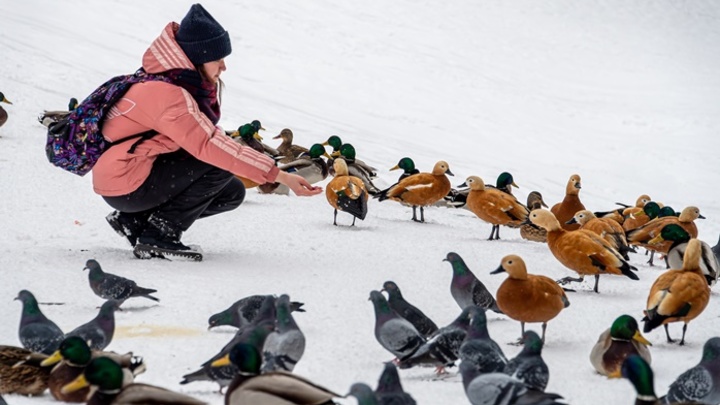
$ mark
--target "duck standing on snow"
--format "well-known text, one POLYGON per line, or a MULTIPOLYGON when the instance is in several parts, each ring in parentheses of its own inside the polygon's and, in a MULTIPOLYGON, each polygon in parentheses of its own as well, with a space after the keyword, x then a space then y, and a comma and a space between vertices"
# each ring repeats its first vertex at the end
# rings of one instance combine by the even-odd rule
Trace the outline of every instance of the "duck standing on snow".
POLYGON ((682 337, 679 344, 684 345, 684 339, 688 323, 702 313, 708 303, 710 295, 710 289, 700 269, 701 245, 697 239, 691 239, 685 252, 682 268, 669 270, 658 277, 651 287, 646 306, 643 331, 647 333, 661 325, 664 326, 668 343, 674 343, 669 334, 668 323, 684 321, 682 337))
MULTIPOLYGON (((659 235, 649 241, 648 244, 652 245, 666 241, 671 241, 673 242, 665 257, 667 268, 681 268, 688 242, 691 238, 685 229, 676 224, 668 224, 663 227, 659 235)), ((701 257, 700 264, 701 270, 707 281, 709 286, 713 286, 717 281, 720 270, 720 265, 717 258, 712 249, 707 243, 700 241, 701 247, 701 257)))
MULTIPOLYGON (((8 118, 8 115, 6 111, 0 105, 0 127, 2 127, 6 122, 8 118)), ((7 100, 2 92, 0 92, 0 102, 3 102, 12 105, 12 103, 8 100, 7 100)))
POLYGON ((526 220, 528 213, 528 209, 523 205, 511 194, 496 188, 486 188, 482 179, 477 176, 470 176, 458 187, 464 187, 469 186, 470 191, 467 197, 466 207, 482 220, 492 225, 491 233, 488 240, 496 240, 500 239, 499 233, 500 225, 520 227, 522 222, 526 220))
MULTIPOLYGON (((547 232, 545 229, 530 223, 525 223, 520 228, 520 236, 524 239, 536 242, 545 243, 547 240, 547 232)), ((533 191, 527 195, 527 205, 528 211, 544 208, 548 208, 542 197, 541 193, 537 191, 533 191)))
POLYGON ((412 206, 413 210, 413 215, 412 220, 416 222, 425 222, 424 217, 424 207, 435 203, 447 195, 451 188, 450 182, 446 175, 453 175, 447 162, 443 161, 438 161, 435 165, 431 173, 423 172, 407 177, 385 190, 384 190, 373 196, 381 202, 388 199, 412 206), (420 219, 417 219, 416 210, 419 206, 420 210, 420 219))
POLYGON ((580 201, 579 194, 581 187, 581 177, 577 174, 573 174, 569 179, 566 185, 566 193, 563 201, 552 206, 550 210, 553 213, 563 229, 568 230, 576 230, 580 228, 580 224, 566 224, 578 211, 585 210, 585 205, 580 201))
POLYGON ((508 277, 499 287, 496 295, 499 308, 509 317, 521 323, 521 342, 525 333, 525 322, 542 322, 542 339, 544 343, 547 323, 558 315, 563 309, 568 307, 570 303, 563 289, 553 280, 545 276, 528 274, 525 263, 522 258, 516 255, 508 255, 503 258, 499 267, 490 274, 508 273, 508 277))
MULTIPOLYGON (((684 208, 679 216, 670 215, 668 216, 660 216, 648 222, 644 225, 632 231, 627 233, 627 237, 628 243, 644 247, 648 250, 666 254, 669 250, 673 242, 667 241, 650 245, 648 242, 660 234, 663 227, 668 224, 676 224, 682 227, 689 234, 691 238, 697 238, 698 232, 696 224, 694 223, 695 219, 706 219, 700 213, 699 208, 692 206, 684 208)), ((647 263, 653 266, 653 255, 647 263)))
POLYGON ((651 356, 648 346, 652 344, 643 337, 638 328, 638 323, 632 316, 626 315, 620 315, 613 323, 610 328, 606 329, 599 337, 597 342, 592 349, 590 355, 590 360, 592 365, 599 374, 607 376, 611 378, 620 378, 622 365, 625 359, 631 355, 640 355, 647 363, 651 363, 651 356))
POLYGON ((353 221, 351 226, 355 226, 355 219, 365 220, 367 212, 368 193, 362 180, 349 174, 347 165, 344 159, 335 159, 333 165, 335 169, 335 176, 326 186, 326 197, 328 202, 334 209, 334 218, 333 225, 337 226, 337 211, 347 212, 353 216, 353 221))
POLYGON ((593 291, 598 292, 599 275, 607 274, 623 275, 634 280, 639 280, 638 276, 631 270, 638 270, 631 265, 606 241, 596 234, 586 230, 568 231, 562 228, 552 212, 542 209, 532 210, 528 218, 530 222, 547 230, 547 244, 554 257, 565 266, 579 274, 579 278, 566 277, 558 281, 561 285, 571 282, 582 282, 585 275, 595 275, 595 280, 593 291))
POLYGON ((419 173, 419 170, 415 167, 415 163, 410 157, 404 157, 399 160, 398 164, 389 169, 391 171, 401 169, 404 171, 397 180, 400 181, 406 177, 415 174, 419 173))

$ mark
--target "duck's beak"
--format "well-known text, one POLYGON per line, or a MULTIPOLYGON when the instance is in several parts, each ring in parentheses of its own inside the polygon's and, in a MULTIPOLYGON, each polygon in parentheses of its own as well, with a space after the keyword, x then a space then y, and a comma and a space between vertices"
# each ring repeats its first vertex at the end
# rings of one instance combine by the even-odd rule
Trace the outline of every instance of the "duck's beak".
POLYGON ((280 139, 281 137, 281 135, 279 134, 275 136, 271 139, 280 139))
POLYGON ((397 165, 393 166, 393 167, 389 169, 391 171, 400 169, 401 168, 397 165))
POLYGON ((577 222, 577 221, 574 217, 569 220, 564 223, 566 224, 576 224, 577 222))
POLYGON ((229 135, 233 138, 236 138, 240 136, 240 135, 239 131, 238 132, 237 130, 233 132, 229 135))
POLYGON ((648 241, 648 245, 653 245, 661 243, 665 241, 665 239, 661 236, 663 235, 659 235, 653 238, 648 241))
POLYGON ((652 343, 648 341, 645 337, 641 335, 640 330, 636 331, 632 339, 647 346, 652 346, 652 343))
POLYGON ((448 175, 453 176, 454 176, 454 175, 450 169, 448 168, 445 173, 448 175))
POLYGON ((74 380, 61 388, 61 393, 68 394, 79 390, 89 386, 90 385, 83 373, 74 380))
POLYGON ((580 182, 576 182, 574 186, 575 186, 575 188, 579 189, 583 188, 581 186, 581 183, 580 182))
POLYGON ((227 366, 231 364, 229 357, 229 354, 221 358, 212 362, 210 367, 216 367, 227 366))
POLYGON ((53 365, 59 363, 62 359, 62 355, 61 355, 59 350, 56 350, 52 355, 44 360, 40 363, 40 366, 44 367, 53 365))
POLYGON ((464 182, 456 187, 460 188, 464 188, 468 187, 466 182, 464 182))
POLYGON ((13 103, 8 100, 7 99, 3 97, 2 101, 1 99, 0 101, 7 103, 12 105, 13 103))
POLYGON ((700 213, 698 217, 700 219, 705 219, 707 218, 702 215, 700 213))
POLYGON ((263 140, 263 137, 259 135, 259 132, 255 132, 253 135, 253 138, 258 140, 261 141, 263 140))
POLYGON ((510 184, 513 186, 517 188, 519 188, 519 187, 514 181, 510 184))
POLYGON ((546 208, 550 208, 549 207, 548 204, 547 206, 545 202, 541 200, 541 205, 546 208))
POLYGON ((621 369, 619 368, 614 371, 608 374, 607 377, 610 378, 622 378, 621 369))
POLYGON ((490 272, 490 274, 498 274, 506 271, 505 270, 501 265, 495 270, 490 272))

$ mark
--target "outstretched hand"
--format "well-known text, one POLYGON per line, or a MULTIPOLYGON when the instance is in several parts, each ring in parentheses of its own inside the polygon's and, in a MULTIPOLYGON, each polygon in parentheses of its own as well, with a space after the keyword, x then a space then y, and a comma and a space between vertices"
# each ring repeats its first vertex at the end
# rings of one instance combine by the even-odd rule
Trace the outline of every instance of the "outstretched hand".
POLYGON ((276 179, 277 182, 285 185, 291 189, 297 196, 309 196, 316 195, 322 192, 324 188, 317 186, 313 186, 302 177, 298 175, 292 174, 282 171, 280 171, 276 179))

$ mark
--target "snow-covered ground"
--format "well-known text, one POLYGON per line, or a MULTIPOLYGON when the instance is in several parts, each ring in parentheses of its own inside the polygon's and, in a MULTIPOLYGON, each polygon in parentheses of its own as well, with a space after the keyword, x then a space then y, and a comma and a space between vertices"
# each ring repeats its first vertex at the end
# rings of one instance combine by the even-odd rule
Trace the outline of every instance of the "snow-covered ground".
MULTIPOLYGON (((720 147, 719 3, 712 0, 517 1, 445 2, 436 0, 267 2, 222 0, 202 3, 232 35, 234 51, 227 59, 221 125, 229 129, 258 118, 266 129, 267 143, 286 126, 294 131, 296 143, 308 146, 336 133, 356 146, 358 157, 379 168, 379 186, 390 186, 398 174, 387 170, 405 155, 413 158, 420 169, 428 172, 437 160, 449 161, 455 186, 474 174, 491 183, 502 171, 510 171, 521 188, 515 193, 522 202, 531 190, 539 190, 549 205, 561 201, 570 174, 583 176, 581 198, 589 209, 602 212, 644 194, 679 209, 696 204, 707 219, 698 221, 699 237, 714 246, 720 233, 720 175, 716 154, 720 147)), ((410 221, 411 210, 390 201, 371 201, 367 218, 350 229, 350 216, 339 214, 340 227, 332 226, 332 210, 322 195, 312 198, 260 194, 253 189, 237 211, 197 222, 182 240, 203 246, 206 259, 201 263, 135 260, 129 247, 107 226, 104 217, 111 209, 91 190, 91 176, 80 178, 48 165, 43 154, 45 131, 35 119, 43 109, 63 109, 70 97, 83 98, 109 77, 135 71, 146 48, 169 20, 179 21, 192 3, 172 1, 0 1, 0 90, 14 105, 3 105, 11 117, 0 130, 0 279, 0 344, 19 345, 17 330, 21 305, 12 300, 22 288, 32 291, 40 301, 65 303, 41 309, 67 332, 94 317, 102 301, 91 292, 83 269, 86 259, 96 258, 107 271, 134 279, 144 286, 158 289, 159 304, 141 299, 126 302, 127 311, 116 314, 118 330, 109 349, 143 355, 149 369, 137 380, 184 392, 214 404, 224 403, 213 383, 178 384, 182 376, 212 356, 233 336, 231 327, 207 331, 207 318, 244 295, 288 293, 293 300, 304 301, 307 312, 295 316, 308 341, 306 353, 294 371, 342 394, 357 380, 375 385, 389 354, 375 341, 369 292, 393 279, 407 298, 443 326, 460 313, 449 292, 451 269, 442 259, 450 251, 458 252, 493 293, 506 277, 488 275, 511 252, 525 258, 529 272, 558 278, 574 274, 556 261, 546 246, 521 239, 516 229, 502 228, 500 241, 486 241, 491 227, 466 210, 428 208, 425 225, 410 221)), ((592 279, 568 296, 572 304, 549 324, 544 357, 550 368, 549 392, 558 392, 573 404, 631 403, 635 392, 626 380, 609 380, 595 373, 587 357, 598 336, 620 313, 641 317, 650 285, 663 269, 646 265, 643 253, 630 256, 641 280, 603 276, 599 294, 591 293, 592 279)), ((661 328, 650 333, 657 392, 662 395, 677 376, 698 361, 703 343, 720 331, 718 296, 714 291, 706 311, 689 325, 686 347, 667 344, 661 328)), ((467 403, 457 371, 437 381, 429 369, 400 370, 403 386, 422 404, 467 403)), ((518 338, 520 325, 504 316, 489 314, 489 331, 510 357, 520 349, 506 344, 518 338)), ((52 403, 48 393, 39 398, 7 397, 10 404, 52 403)), ((671 334, 680 337, 680 325, 671 325, 671 334)))

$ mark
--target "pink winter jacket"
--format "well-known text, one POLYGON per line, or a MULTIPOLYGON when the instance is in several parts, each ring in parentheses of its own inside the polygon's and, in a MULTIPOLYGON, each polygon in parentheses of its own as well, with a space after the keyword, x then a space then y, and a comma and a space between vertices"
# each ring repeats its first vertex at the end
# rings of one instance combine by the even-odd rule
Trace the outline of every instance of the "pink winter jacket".
MULTIPOLYGON (((103 153, 92 170, 94 191, 103 196, 120 196, 133 192, 146 180, 158 155, 183 149, 200 160, 258 183, 274 182, 279 171, 271 158, 233 141, 221 128, 217 127, 202 113, 193 97, 181 87, 158 81, 133 84, 126 94, 109 112, 103 124, 103 135, 111 142, 152 129, 159 133, 140 143, 131 155, 128 151, 137 138, 130 138, 115 145, 103 153)), ((179 25, 173 22, 167 25, 160 36, 153 42, 143 56, 143 67, 147 73, 158 73, 178 68, 195 69, 174 39, 179 25)))

